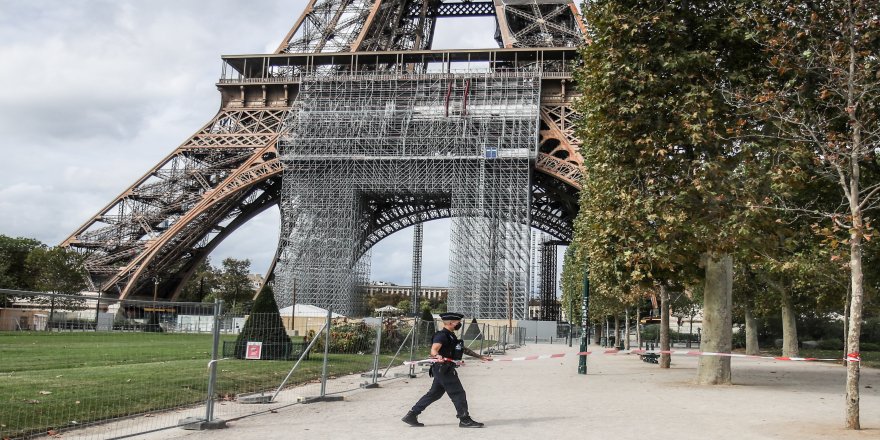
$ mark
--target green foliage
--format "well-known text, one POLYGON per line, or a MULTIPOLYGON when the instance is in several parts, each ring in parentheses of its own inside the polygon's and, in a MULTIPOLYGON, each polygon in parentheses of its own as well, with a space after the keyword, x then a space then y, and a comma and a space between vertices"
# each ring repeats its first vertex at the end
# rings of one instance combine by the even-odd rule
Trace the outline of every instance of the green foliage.
MULTIPOLYGON (((376 334, 376 330, 362 322, 356 323, 347 323, 335 325, 331 328, 329 352, 334 353, 349 353, 347 354, 373 352, 374 348, 376 334)), ((323 352, 325 339, 323 334, 320 334, 312 349, 318 352, 323 352)), ((315 337, 314 331, 310 330, 307 340, 310 340, 315 337)))
MULTIPOLYGON (((864 263, 876 259, 868 242, 873 239, 872 212, 880 201, 880 164, 877 153, 880 149, 880 59, 877 55, 880 42, 876 1, 829 0, 818 2, 790 2, 778 0, 763 0, 761 6, 742 14, 742 26, 763 49, 767 57, 768 75, 752 87, 744 86, 736 96, 740 107, 752 117, 765 120, 768 135, 784 141, 770 154, 779 162, 778 174, 800 175, 803 182, 823 182, 829 191, 817 194, 800 192, 778 194, 764 202, 767 207, 809 218, 814 242, 820 242, 829 254, 831 263, 850 272, 850 292, 849 311, 854 325, 849 329, 848 350, 858 350, 859 325, 863 316, 863 304, 872 297, 868 287, 877 285, 862 278, 862 272, 872 273, 864 263)), ((848 427, 858 427, 858 397, 849 396, 847 400, 848 427)), ((858 377, 851 368, 846 378, 849 392, 858 392, 858 377)), ((835 304, 846 290, 837 288, 835 304)))
POLYGON ((213 293, 216 288, 217 290, 219 273, 213 269, 210 263, 210 258, 207 258, 198 264, 191 277, 183 287, 178 300, 185 302, 201 302, 214 297, 213 293))
MULTIPOLYGON (((367 302, 370 309, 374 310, 389 305, 396 306, 402 302, 410 300, 410 296, 406 294, 399 294, 387 292, 381 292, 370 296, 367 302)), ((407 308, 404 312, 408 312, 407 308)))
POLYGON ((561 306, 570 322, 580 324, 582 320, 583 280, 586 268, 586 263, 585 256, 577 242, 573 242, 566 250, 564 257, 562 271, 560 278, 561 289, 562 293, 561 306))
POLYGON ((843 350, 844 347, 843 340, 839 338, 835 339, 820 339, 818 342, 818 348, 824 350, 843 350))
POLYGON ((578 126, 585 166, 580 214, 576 221, 576 245, 583 247, 591 278, 591 314, 615 313, 663 284, 678 292, 699 281, 700 256, 732 253, 748 247, 756 213, 746 208, 763 183, 766 165, 755 145, 733 138, 748 125, 724 99, 724 89, 753 79, 752 59, 761 52, 729 23, 729 12, 703 2, 671 2, 659 1, 598 1, 585 3, 584 15, 591 43, 581 50, 583 64, 576 76, 583 94, 576 107, 583 117, 578 126))
POLYGON ((860 346, 860 350, 863 352, 876 352, 880 351, 880 343, 874 342, 863 342, 860 346))
MULTIPOLYGON (((86 286, 86 274, 83 266, 84 256, 68 248, 57 247, 49 248, 40 246, 31 250, 26 259, 25 266, 32 287, 36 290, 45 292, 69 295, 79 295, 86 286)), ((83 300, 66 298, 44 297, 34 297, 34 302, 50 306, 49 322, 53 321, 56 308, 74 307, 81 304, 83 300)))
POLYGON ((255 293, 249 278, 250 268, 250 262, 248 259, 240 260, 232 258, 227 258, 222 261, 222 268, 216 279, 217 281, 215 293, 216 297, 225 301, 227 308, 235 313, 243 313, 251 303, 255 293))
POLYGON ((429 308, 423 308, 422 311, 421 320, 425 322, 432 322, 434 319, 432 314, 429 308))
POLYGON ((38 247, 31 250, 25 263, 32 287, 40 291, 72 295, 79 293, 86 287, 85 278, 85 272, 83 266, 84 256, 67 248, 57 247, 50 248, 38 247))
POLYGON ((28 272, 26 268, 26 260, 31 251, 45 246, 37 240, 21 237, 15 238, 0 234, 0 288, 24 290, 30 287, 28 272))
POLYGON ((236 340, 235 357, 239 359, 245 358, 247 346, 247 342, 262 342, 261 360, 282 359, 288 359, 293 353, 293 345, 284 327, 274 295, 273 289, 267 284, 255 300, 253 308, 236 340))

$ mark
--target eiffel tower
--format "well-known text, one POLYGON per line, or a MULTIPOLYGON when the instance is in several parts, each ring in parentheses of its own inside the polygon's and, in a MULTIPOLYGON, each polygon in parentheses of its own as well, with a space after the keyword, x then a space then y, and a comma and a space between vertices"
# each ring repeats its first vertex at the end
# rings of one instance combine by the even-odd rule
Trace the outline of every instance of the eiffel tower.
POLYGON ((545 232, 561 243, 571 242, 582 164, 574 128, 572 69, 585 29, 573 0, 516 0, 470 1, 422 0, 312 0, 273 54, 225 56, 218 86, 222 100, 217 115, 76 230, 61 244, 85 252, 90 289, 121 298, 150 298, 158 292, 161 299, 175 300, 199 263, 238 227, 272 206, 281 205, 282 231, 275 259, 269 271, 283 290, 294 288, 305 301, 354 315, 362 309, 355 292, 366 271, 370 247, 386 236, 417 223, 445 217, 453 218, 450 305, 478 317, 525 317, 527 306, 529 226, 545 232), (458 50, 431 50, 436 21, 447 17, 495 17, 497 48, 458 50), (309 249, 328 248, 319 255, 309 249))

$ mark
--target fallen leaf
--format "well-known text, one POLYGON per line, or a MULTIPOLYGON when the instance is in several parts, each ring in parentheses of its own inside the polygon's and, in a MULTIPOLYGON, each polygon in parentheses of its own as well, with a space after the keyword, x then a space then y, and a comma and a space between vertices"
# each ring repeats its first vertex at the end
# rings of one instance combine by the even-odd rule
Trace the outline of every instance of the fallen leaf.
POLYGON ((26 400, 26 403, 31 404, 39 404, 40 402, 39 400, 31 399, 30 400, 26 400))
POLYGON ((50 430, 46 433, 50 436, 54 436, 57 435, 58 432, 55 430, 50 430))
POLYGON ((49 395, 53 393, 50 391, 39 391, 39 394, 44 395, 49 395))
POLYGON ((148 414, 150 413, 146 414, 145 413, 144 417, 154 417, 154 415, 152 414, 148 414))
POLYGON ((79 405, 81 402, 77 400, 76 402, 75 400, 75 404, 79 405))

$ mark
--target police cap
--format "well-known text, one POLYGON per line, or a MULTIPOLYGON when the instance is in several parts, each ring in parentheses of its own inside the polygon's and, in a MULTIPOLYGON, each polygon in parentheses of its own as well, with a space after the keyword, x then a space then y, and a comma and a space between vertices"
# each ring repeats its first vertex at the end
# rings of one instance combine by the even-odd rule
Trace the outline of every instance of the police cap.
POLYGON ((464 316, 463 314, 451 312, 440 313, 440 318, 445 321, 458 320, 462 320, 464 316))

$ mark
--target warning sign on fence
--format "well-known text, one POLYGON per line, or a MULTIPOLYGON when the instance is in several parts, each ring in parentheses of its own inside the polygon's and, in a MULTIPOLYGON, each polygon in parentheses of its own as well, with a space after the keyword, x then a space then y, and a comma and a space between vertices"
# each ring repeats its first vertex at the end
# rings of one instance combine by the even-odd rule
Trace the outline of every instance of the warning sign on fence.
POLYGON ((262 342, 247 342, 246 359, 254 359, 258 360, 261 359, 262 342))

